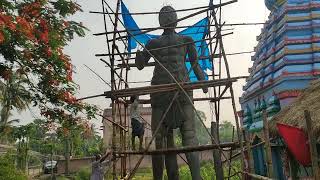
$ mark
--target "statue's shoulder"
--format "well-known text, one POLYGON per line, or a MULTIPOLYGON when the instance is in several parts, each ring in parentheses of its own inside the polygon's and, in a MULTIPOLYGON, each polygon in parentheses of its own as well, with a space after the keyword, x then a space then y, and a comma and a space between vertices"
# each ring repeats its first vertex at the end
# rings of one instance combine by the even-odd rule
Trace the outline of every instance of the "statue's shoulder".
POLYGON ((156 48, 157 47, 159 43, 159 39, 157 38, 153 38, 155 39, 151 39, 147 41, 146 46, 148 48, 156 48))
POLYGON ((194 40, 189 36, 181 35, 181 38, 185 41, 183 42, 190 43, 194 42, 194 40))

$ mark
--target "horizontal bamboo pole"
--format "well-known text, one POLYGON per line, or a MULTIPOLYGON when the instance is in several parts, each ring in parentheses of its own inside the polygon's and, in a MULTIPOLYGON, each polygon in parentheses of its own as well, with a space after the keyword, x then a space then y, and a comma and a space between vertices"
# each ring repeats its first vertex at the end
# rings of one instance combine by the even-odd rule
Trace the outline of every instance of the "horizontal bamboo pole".
MULTIPOLYGON (((150 27, 135 29, 130 29, 131 32, 134 32, 153 29, 171 29, 173 28, 178 29, 182 29, 192 27, 196 27, 194 28, 201 27, 206 27, 210 26, 211 27, 215 27, 215 25, 197 25, 199 26, 191 25, 184 25, 186 26, 169 27, 150 27)), ((248 26, 263 25, 267 23, 263 23, 257 22, 258 23, 252 22, 254 23, 226 23, 222 25, 225 26, 248 26)), ((115 33, 126 33, 129 31, 125 29, 126 30, 120 30, 107 32, 95 33, 92 35, 96 36, 107 35, 115 33)), ((224 31, 228 29, 223 29, 220 31, 224 31)))
MULTIPOLYGON (((214 58, 219 58, 222 56, 219 54, 213 54, 215 55, 203 56, 199 56, 198 59, 199 60, 214 58)), ((245 51, 241 52, 238 52, 225 54, 228 56, 239 55, 243 54, 247 54, 254 53, 254 51, 245 51)), ((131 63, 132 64, 128 63, 130 64, 119 64, 116 66, 121 67, 127 67, 127 65, 130 67, 136 67, 136 65, 131 63)), ((125 60, 133 60, 137 59, 134 57, 130 57, 132 58, 128 58, 125 60)), ((148 65, 148 64, 145 66, 154 66, 155 64, 156 63, 152 62, 153 64, 148 65)), ((189 62, 189 59, 186 59, 187 62, 189 62)), ((118 61, 123 61, 121 60, 115 60, 118 61)))
MULTIPOLYGON (((200 6, 202 7, 188 8, 184 9, 180 9, 172 11, 163 12, 163 13, 178 12, 190 11, 197 10, 201 9, 210 8, 210 6, 200 6)), ((118 13, 116 14, 127 15, 141 15, 154 14, 158 14, 161 12, 157 11, 152 11, 154 12, 139 12, 123 13, 118 13)), ((97 14, 105 14, 107 13, 92 11, 88 12, 90 13, 97 14)), ((117 13, 108 13, 106 14, 114 15, 117 13)))
POLYGON ((191 152, 199 151, 203 151, 221 148, 238 148, 239 146, 239 144, 234 142, 227 142, 229 143, 213 144, 209 145, 193 146, 178 148, 161 149, 146 151, 148 152, 142 151, 126 151, 120 152, 122 151, 116 152, 114 153, 118 154, 122 154, 139 155, 145 154, 146 155, 153 155, 172 154, 177 154, 191 152))
MULTIPOLYGON (((135 88, 121 89, 123 90, 107 91, 103 94, 106 98, 110 98, 129 97, 135 95, 144 95, 158 93, 163 92, 167 92, 179 90, 178 84, 174 83, 170 83, 172 84, 165 84, 148 86, 135 88)), ((213 80, 203 81, 194 82, 194 83, 190 82, 180 83, 183 89, 188 90, 200 89, 206 87, 226 86, 231 84, 231 83, 235 82, 239 79, 246 78, 246 76, 241 76, 243 77, 236 77, 228 79, 213 80)))
MULTIPOLYGON (((183 43, 175 45, 173 45, 157 48, 152 49, 148 49, 149 52, 162 50, 165 49, 170 48, 181 47, 196 43, 206 41, 212 41, 212 40, 217 38, 218 37, 214 37, 210 38, 207 38, 195 41, 183 43)), ((99 57, 103 56, 120 55, 126 55, 131 54, 129 55, 136 54, 138 53, 136 52, 126 52, 124 53, 115 53, 113 54, 111 53, 97 54, 94 56, 99 57)), ((234 33, 228 33, 223 35, 222 36, 233 34, 234 33)))
MULTIPOLYGON (((227 99, 231 99, 231 97, 222 97, 220 98, 193 98, 193 101, 197 102, 198 101, 206 101, 215 102, 221 100, 227 99)), ((139 99, 139 104, 151 104, 151 100, 149 99, 139 99)), ((130 100, 128 100, 124 103, 128 104, 131 104, 130 100)))
POLYGON ((273 179, 263 176, 259 175, 246 172, 242 172, 242 173, 247 175, 255 179, 262 180, 271 180, 273 179))

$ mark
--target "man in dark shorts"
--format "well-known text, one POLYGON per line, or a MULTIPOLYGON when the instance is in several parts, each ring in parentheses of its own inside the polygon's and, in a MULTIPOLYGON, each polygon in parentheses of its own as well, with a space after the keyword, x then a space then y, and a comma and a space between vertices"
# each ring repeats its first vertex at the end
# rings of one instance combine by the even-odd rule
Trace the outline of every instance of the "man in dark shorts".
POLYGON ((135 137, 137 136, 139 139, 139 150, 142 150, 143 139, 144 135, 144 124, 142 119, 140 115, 138 97, 136 96, 132 96, 130 100, 131 101, 130 112, 131 121, 132 133, 132 147, 134 151, 135 149, 135 137))

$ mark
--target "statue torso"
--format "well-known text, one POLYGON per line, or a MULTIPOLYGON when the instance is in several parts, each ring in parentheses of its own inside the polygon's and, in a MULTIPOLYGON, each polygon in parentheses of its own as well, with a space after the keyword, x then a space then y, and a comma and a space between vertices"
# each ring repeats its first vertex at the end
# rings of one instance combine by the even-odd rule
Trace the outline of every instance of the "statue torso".
MULTIPOLYGON (((186 36, 182 36, 175 33, 171 33, 169 34, 165 34, 156 39, 151 40, 147 45, 153 49, 160 49, 158 50, 152 50, 151 52, 154 57, 171 73, 178 82, 186 82, 190 81, 188 71, 185 65, 186 56, 188 52, 186 43, 186 36)), ((154 85, 174 83, 174 81, 166 71, 157 63, 156 63, 151 84, 154 85)), ((175 92, 167 92, 165 93, 155 93, 151 95, 151 102, 152 106, 158 106, 166 108, 174 96, 175 92)), ((188 99, 183 92, 180 92, 177 99, 181 105, 190 103, 188 99)), ((189 91, 188 94, 191 99, 192 97, 192 91, 189 91)), ((177 106, 176 104, 172 106, 177 106)))
MULTIPOLYGON (((160 49, 158 50, 151 51, 152 53, 165 67, 179 82, 189 81, 188 72, 185 65, 185 61, 187 52, 187 45, 181 45, 185 43, 185 37, 174 33, 172 33, 167 35, 163 35, 157 39, 155 39, 150 42, 153 49, 160 49)), ((158 64, 156 63, 153 75, 152 82, 153 85, 157 84, 161 84, 174 83, 174 82, 167 72, 158 64)))

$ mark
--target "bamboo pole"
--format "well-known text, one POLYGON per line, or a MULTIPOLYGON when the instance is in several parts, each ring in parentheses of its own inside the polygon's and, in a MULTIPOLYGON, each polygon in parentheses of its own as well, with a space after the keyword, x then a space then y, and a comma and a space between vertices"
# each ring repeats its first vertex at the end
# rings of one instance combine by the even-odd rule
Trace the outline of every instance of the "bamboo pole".
MULTIPOLYGON (((115 55, 114 55, 116 50, 115 45, 116 47, 116 33, 113 33, 112 52, 112 56, 110 57, 111 79, 111 92, 115 91, 116 89, 115 76, 115 72, 111 70, 114 69, 115 55)), ((114 26, 114 32, 116 32, 118 27, 118 16, 120 5, 120 0, 117 0, 116 7, 116 12, 114 26)), ((112 127, 112 132, 113 130, 112 137, 112 148, 114 152, 116 148, 116 137, 117 127, 113 126, 112 127)), ((112 119, 115 123, 116 121, 116 104, 114 100, 113 99, 111 103, 112 109, 112 119)), ((113 161, 112 172, 113 178, 114 180, 117 179, 116 167, 117 165, 116 161, 113 161)), ((116 157, 114 153, 112 157, 116 157)))
MULTIPOLYGON (((239 143, 240 141, 240 149, 242 157, 241 162, 241 166, 243 170, 244 168, 244 159, 245 157, 243 149, 242 133, 240 130, 239 119, 237 113, 235 101, 234 96, 233 86, 231 85, 230 84, 229 91, 230 89, 230 94, 232 98, 232 106, 235 120, 237 132, 238 138, 239 143)), ((219 46, 220 44, 219 49, 221 50, 221 54, 223 58, 225 66, 227 77, 227 78, 231 78, 231 76, 228 62, 226 54, 224 48, 223 41, 221 36, 221 32, 218 30, 221 28, 221 24, 218 24, 216 14, 213 12, 212 14, 214 19, 217 31, 217 37, 219 37, 221 38, 218 38, 219 46)))
POLYGON ((190 82, 178 83, 179 87, 178 88, 177 83, 165 84, 148 86, 135 88, 121 89, 123 90, 107 91, 103 95, 107 98, 113 98, 128 97, 134 95, 143 95, 156 93, 167 92, 176 91, 183 87, 184 90, 188 90, 201 89, 204 87, 225 86, 229 85, 234 82, 243 77, 236 77, 234 78, 223 79, 217 80, 199 81, 194 83, 190 82))
POLYGON ((207 145, 195 146, 191 146, 179 148, 158 149, 154 150, 150 150, 146 152, 144 151, 126 151, 120 152, 122 151, 116 152, 114 153, 118 154, 122 154, 139 155, 143 155, 141 154, 147 155, 151 155, 170 154, 176 154, 192 152, 199 151, 205 151, 214 149, 225 148, 230 148, 234 149, 239 147, 239 144, 234 142, 229 142, 227 143, 215 144, 207 145))
MULTIPOLYGON (((248 169, 249 173, 255 172, 253 170, 253 160, 251 152, 251 150, 253 147, 251 145, 250 139, 250 135, 248 131, 247 133, 244 129, 243 132, 243 134, 245 139, 247 151, 248 163, 248 169)), ((259 144, 260 146, 260 143, 259 144)))
MULTIPOLYGON (((198 101, 206 101, 215 102, 219 100, 231 99, 231 97, 220 97, 215 98, 193 98, 193 101, 197 102, 198 101)), ((139 99, 139 104, 151 104, 151 100, 149 99, 139 99)), ((129 100, 123 103, 131 104, 131 103, 129 100)))
POLYGON ((264 135, 265 145, 266 155, 267 163, 268 177, 273 178, 274 176, 273 172, 272 159, 272 154, 270 142, 269 137, 269 129, 267 117, 267 113, 266 110, 263 110, 263 127, 264 135))
MULTIPOLYGON (((203 9, 199 11, 188 15, 178 19, 175 23, 177 23, 181 21, 185 20, 200 14, 207 12, 207 11, 215 9, 219 7, 224 6, 237 2, 237 0, 233 0, 231 1, 225 2, 220 4, 211 6, 207 8, 203 9)), ((159 26, 160 27, 150 28, 147 30, 143 31, 139 33, 133 34, 135 35, 139 35, 148 33, 159 29, 163 29, 163 27, 159 26)), ((114 30, 114 32, 118 33, 119 32, 118 30, 114 30)), ((108 6, 110 10, 111 8, 107 3, 107 5, 108 6)), ((116 12, 110 12, 113 13, 118 13, 116 12)), ((169 24, 174 23, 175 22, 173 22, 172 22, 169 24)), ((128 30, 125 31, 129 32, 128 30)), ((168 23, 167 25, 169 25, 168 23)))
MULTIPOLYGON (((231 168, 229 165, 228 170, 228 178, 227 176, 228 180, 230 180, 231 176, 231 168)), ((235 129, 234 125, 233 127, 232 132, 232 143, 234 141, 235 129)), ((233 151, 232 147, 230 150, 229 160, 230 159, 232 159, 233 151)))
POLYGON ((271 180, 273 179, 263 176, 259 175, 246 172, 242 172, 242 173, 247 175, 255 179, 260 180, 271 180))
MULTIPOLYGON (((226 26, 246 26, 263 25, 267 23, 262 23, 256 22, 258 23, 252 22, 254 23, 227 23, 223 25, 226 26)), ((172 27, 146 27, 148 28, 131 29, 129 30, 132 32, 137 32, 145 30, 158 29, 156 30, 165 29, 172 29, 172 27)), ((181 29, 191 27, 206 27, 207 25, 202 25, 196 26, 187 25, 183 26, 178 26, 174 28, 179 29, 181 29)), ((92 35, 97 36, 112 34, 113 33, 111 30, 110 32, 107 32, 95 33, 92 35)), ((118 30, 117 33, 126 33, 129 31, 125 29, 126 30, 118 30)), ((212 24, 208 25, 214 27, 216 25, 210 25, 212 24)), ((90 11, 90 13, 95 13, 91 11, 90 11)), ((225 29, 221 30, 224 31, 225 29)))
MULTIPOLYGON (((211 54, 213 55, 205 56, 200 56, 199 55, 198 60, 208 59, 217 58, 221 56, 218 54, 211 54)), ((238 52, 228 53, 225 55, 230 56, 245 54, 249 54, 255 52, 253 51, 241 51, 243 52, 238 52)), ((128 65, 130 67, 136 67, 136 65, 131 63, 126 63, 128 64, 119 64, 116 66, 120 67, 128 65)), ((135 57, 130 57, 132 58, 128 58, 128 60, 135 60, 135 57)), ((153 64, 146 64, 146 66, 152 66, 154 65, 154 62, 152 62, 153 64)), ((187 57, 186 62, 189 62, 189 60, 187 57)), ((121 59, 117 59, 119 60, 115 60, 118 61, 122 61, 121 59)))
POLYGON ((320 180, 319 167, 318 163, 319 159, 317 151, 316 142, 316 140, 314 136, 312 136, 312 121, 310 113, 308 110, 306 110, 304 111, 305 121, 305 127, 307 131, 309 141, 311 157, 312 164, 312 168, 314 177, 315 180, 320 180))
MULTIPOLYGON (((213 153, 214 167, 216 173, 216 179, 220 180, 224 179, 223 167, 222 164, 221 157, 221 153, 220 149, 213 149, 213 153)), ((218 133, 217 129, 218 129, 217 125, 219 125, 215 122, 211 122, 211 133, 215 140, 216 139, 219 144, 218 137, 218 133)), ((215 143, 213 142, 212 142, 213 144, 215 143)))
MULTIPOLYGON (((141 15, 154 14, 158 14, 161 12, 157 11, 153 11, 151 12, 139 12, 123 13, 119 13, 117 14, 126 15, 141 15)), ((188 8, 175 10, 174 12, 177 12, 192 11, 201 9, 210 8, 210 6, 202 6, 200 7, 188 8)), ((89 12, 92 13, 101 14, 101 12, 97 12, 91 11, 89 12)), ((165 13, 169 13, 173 11, 166 11, 168 12, 163 12, 165 13)), ((116 13, 109 13, 110 15, 114 15, 116 13)))

